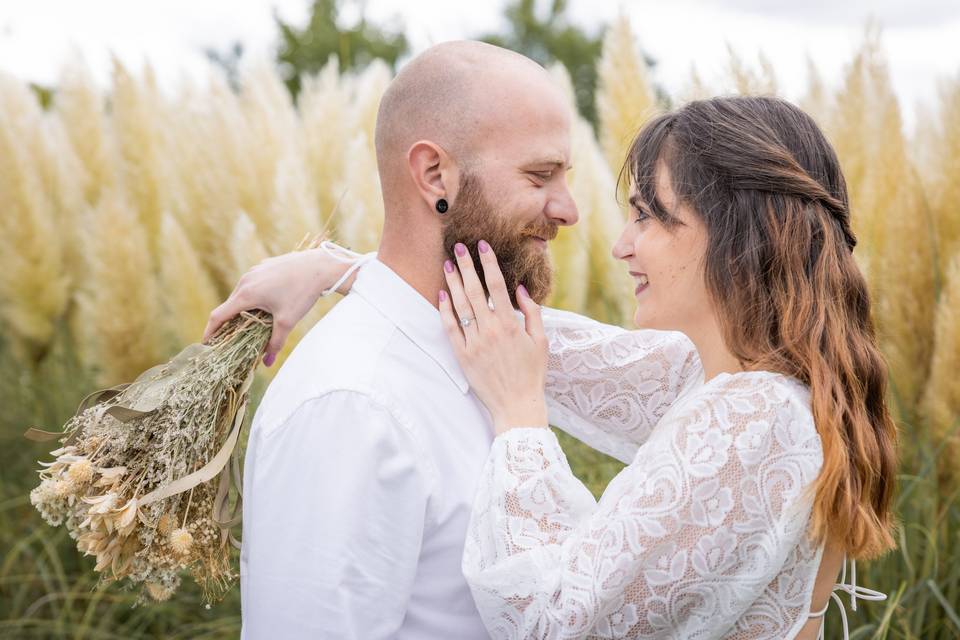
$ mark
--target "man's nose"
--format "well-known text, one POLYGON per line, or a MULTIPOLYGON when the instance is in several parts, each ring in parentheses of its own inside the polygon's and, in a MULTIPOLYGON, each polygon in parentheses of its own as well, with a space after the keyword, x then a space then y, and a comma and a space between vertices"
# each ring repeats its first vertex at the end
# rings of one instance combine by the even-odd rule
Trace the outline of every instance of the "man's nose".
POLYGON ((563 226, 568 226, 576 224, 579 219, 579 213, 575 202, 565 182, 555 193, 547 204, 546 211, 546 215, 553 223, 563 226))

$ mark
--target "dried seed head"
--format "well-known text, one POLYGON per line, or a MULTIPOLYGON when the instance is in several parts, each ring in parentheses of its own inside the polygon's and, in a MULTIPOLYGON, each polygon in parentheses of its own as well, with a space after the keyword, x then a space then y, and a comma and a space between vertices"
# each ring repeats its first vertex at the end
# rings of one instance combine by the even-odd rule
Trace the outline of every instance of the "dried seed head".
POLYGON ((172 531, 170 535, 170 543, 173 550, 177 553, 182 555, 189 552, 193 544, 193 536, 189 531, 183 528, 179 528, 172 531))
POLYGON ((157 528, 161 535, 168 536, 174 529, 175 522, 172 516, 165 512, 159 519, 157 528))
POLYGON ((87 458, 83 458, 71 464, 67 472, 69 479, 80 485, 84 484, 92 480, 94 472, 94 468, 91 462, 87 458))
POLYGON ((71 495, 76 491, 77 487, 75 482, 68 478, 55 481, 54 487, 54 491, 57 496, 62 498, 71 495))
POLYGON ((148 593, 155 601, 162 602, 169 599, 173 592, 171 588, 163 586, 161 583, 151 582, 146 585, 148 593))

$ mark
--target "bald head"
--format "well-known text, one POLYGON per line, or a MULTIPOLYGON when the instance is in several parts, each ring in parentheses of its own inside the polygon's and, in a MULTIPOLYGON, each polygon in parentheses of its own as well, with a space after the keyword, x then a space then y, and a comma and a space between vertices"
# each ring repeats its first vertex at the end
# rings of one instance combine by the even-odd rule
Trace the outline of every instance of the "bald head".
POLYGON ((428 140, 439 145, 461 163, 468 163, 486 138, 486 133, 511 117, 512 103, 519 93, 556 92, 548 73, 533 60, 511 51, 481 42, 469 41, 445 42, 431 47, 404 66, 386 90, 378 110, 375 138, 378 165, 383 182, 390 182, 393 175, 404 171, 406 151, 419 140, 428 140))

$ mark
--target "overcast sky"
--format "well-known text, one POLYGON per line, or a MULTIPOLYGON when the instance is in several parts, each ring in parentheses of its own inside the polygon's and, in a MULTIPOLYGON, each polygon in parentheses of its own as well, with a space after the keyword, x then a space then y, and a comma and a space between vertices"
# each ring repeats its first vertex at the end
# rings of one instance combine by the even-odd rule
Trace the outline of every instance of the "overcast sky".
MULTIPOLYGON (((939 79, 960 74, 960 0, 805 0, 660 0, 568 0, 573 21, 591 30, 615 17, 621 8, 628 14, 641 46, 659 62, 655 79, 673 93, 687 82, 692 64, 707 82, 725 74, 727 42, 748 62, 754 62, 760 50, 772 61, 787 98, 797 98, 806 85, 806 55, 816 62, 827 82, 837 82, 862 37, 864 23, 872 16, 881 22, 895 88, 900 96, 908 124, 912 124, 917 102, 933 102, 939 79)), ((163 85, 173 91, 182 75, 198 78, 209 70, 203 51, 207 46, 223 50, 239 39, 249 54, 269 55, 275 41, 274 8, 286 21, 305 22, 308 0, 167 0, 161 3, 136 0, 0 0, 0 69, 22 78, 46 84, 54 84, 63 61, 79 51, 104 87, 109 81, 111 51, 136 70, 145 58, 153 64, 163 85)), ((380 23, 403 24, 415 53, 436 42, 467 37, 503 28, 502 0, 368 0, 367 16, 380 23)))

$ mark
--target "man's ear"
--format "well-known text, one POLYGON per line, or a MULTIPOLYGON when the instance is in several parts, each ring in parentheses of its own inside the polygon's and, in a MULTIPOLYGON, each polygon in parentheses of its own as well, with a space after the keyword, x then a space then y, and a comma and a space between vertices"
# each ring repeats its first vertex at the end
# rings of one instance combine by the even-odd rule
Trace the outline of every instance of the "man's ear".
POLYGON ((422 140, 413 144, 410 148, 407 155, 408 167, 413 181, 421 196, 430 209, 434 210, 438 200, 444 199, 451 203, 456 195, 457 186, 459 182, 459 173, 455 164, 446 152, 438 145, 430 141, 422 140))

